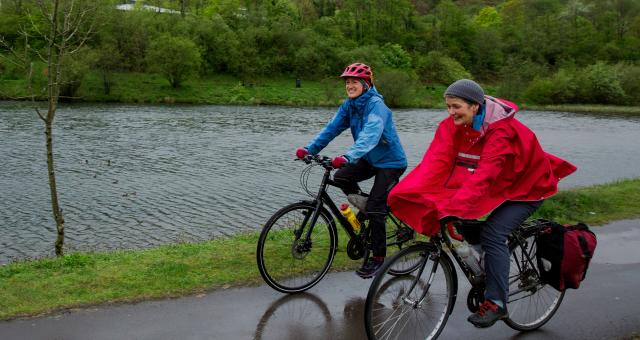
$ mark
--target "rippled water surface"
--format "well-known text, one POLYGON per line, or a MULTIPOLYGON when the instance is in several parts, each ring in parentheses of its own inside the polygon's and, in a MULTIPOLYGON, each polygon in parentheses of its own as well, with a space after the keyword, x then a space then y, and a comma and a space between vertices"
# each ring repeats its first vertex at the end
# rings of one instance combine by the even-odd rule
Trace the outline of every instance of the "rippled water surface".
MULTIPOLYGON (((54 143, 59 194, 66 220, 66 250, 94 250, 144 247, 175 242, 201 240, 259 228, 275 210, 288 203, 305 198, 299 179, 303 165, 293 161, 295 148, 306 144, 332 116, 334 110, 321 108, 188 106, 73 105, 61 107, 55 119, 54 143)), ((48 256, 52 254, 55 228, 50 209, 43 126, 33 110, 23 103, 0 102, 0 263, 17 258, 48 256)), ((536 132, 546 150, 573 162, 580 170, 562 183, 563 187, 606 182, 619 178, 640 176, 639 119, 576 114, 523 111, 518 117, 536 132)), ((420 160, 433 135, 435 127, 445 114, 443 110, 394 110, 394 118, 412 168, 420 160)), ((342 154, 351 143, 350 133, 346 132, 322 152, 331 155, 342 154)), ((321 173, 315 169, 312 175, 312 189, 321 173)), ((332 191, 339 200, 343 199, 337 191, 332 191)))

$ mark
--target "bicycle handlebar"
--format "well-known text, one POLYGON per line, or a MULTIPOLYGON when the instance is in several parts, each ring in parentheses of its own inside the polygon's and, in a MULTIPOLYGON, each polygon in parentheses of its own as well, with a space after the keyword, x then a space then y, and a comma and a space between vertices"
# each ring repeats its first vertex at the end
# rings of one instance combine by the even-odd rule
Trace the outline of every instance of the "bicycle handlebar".
POLYGON ((464 240, 463 239, 463 236, 459 233, 458 232, 454 225, 455 221, 448 221, 450 222, 446 222, 446 224, 449 236, 455 240, 460 241, 464 240))
POLYGON ((335 169, 332 164, 332 158, 326 156, 316 155, 307 154, 302 159, 298 158, 295 160, 299 160, 305 162, 306 164, 310 164, 314 163, 318 164, 322 166, 327 170, 331 170, 335 169))

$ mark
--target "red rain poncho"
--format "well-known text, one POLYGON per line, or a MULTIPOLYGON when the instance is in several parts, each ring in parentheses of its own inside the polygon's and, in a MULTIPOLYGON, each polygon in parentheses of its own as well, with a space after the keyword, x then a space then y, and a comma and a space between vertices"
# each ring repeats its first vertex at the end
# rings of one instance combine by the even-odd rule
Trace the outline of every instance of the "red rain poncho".
POLYGON ((559 180, 574 172, 575 166, 557 157, 543 151, 535 135, 531 130, 514 118, 517 106, 511 102, 486 96, 485 119, 480 132, 468 126, 455 126, 452 117, 448 117, 439 124, 433 140, 420 164, 396 185, 388 196, 388 204, 394 214, 418 232, 429 236, 439 232, 439 219, 452 215, 464 219, 474 219, 484 216, 506 201, 534 201, 546 198, 556 193, 559 180))

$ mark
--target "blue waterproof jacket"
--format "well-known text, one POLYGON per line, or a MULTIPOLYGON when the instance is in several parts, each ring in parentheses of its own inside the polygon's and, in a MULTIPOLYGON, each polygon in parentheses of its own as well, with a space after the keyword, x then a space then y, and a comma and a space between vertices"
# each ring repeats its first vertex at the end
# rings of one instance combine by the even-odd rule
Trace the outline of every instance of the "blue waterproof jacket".
POLYGON ((362 157, 371 165, 378 168, 407 168, 407 159, 394 125, 391 111, 385 104, 381 96, 373 86, 371 89, 354 99, 345 100, 329 123, 321 131, 306 147, 311 154, 316 154, 329 144, 333 139, 349 127, 355 142, 345 154, 350 163, 355 163, 362 157))

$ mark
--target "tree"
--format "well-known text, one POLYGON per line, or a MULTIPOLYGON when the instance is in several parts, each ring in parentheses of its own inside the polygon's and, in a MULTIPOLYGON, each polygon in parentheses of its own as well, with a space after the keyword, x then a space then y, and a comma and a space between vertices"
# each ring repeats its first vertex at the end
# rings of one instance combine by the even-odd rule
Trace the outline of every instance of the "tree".
POLYGON ((148 69, 154 72, 160 73, 164 75, 170 83, 173 88, 178 88, 186 78, 199 70, 202 58, 198 48, 194 42, 188 38, 182 37, 174 37, 164 34, 153 40, 150 44, 146 58, 148 69))
POLYGON ((47 65, 47 109, 46 114, 36 107, 36 112, 45 125, 47 167, 53 217, 56 224, 57 235, 55 243, 55 254, 61 257, 64 253, 65 222, 62 208, 59 203, 54 161, 53 142, 53 124, 58 105, 61 88, 65 86, 64 78, 66 70, 64 62, 78 53, 86 43, 93 31, 93 20, 97 7, 91 1, 75 0, 56 0, 50 1, 40 0, 35 2, 40 13, 34 14, 33 29, 46 44, 45 54, 35 51, 47 65))
POLYGON ((105 95, 109 95, 113 84, 112 75, 121 65, 122 56, 120 52, 113 43, 103 43, 97 51, 95 51, 96 57, 93 67, 99 70, 102 77, 103 87, 103 91, 105 95))

